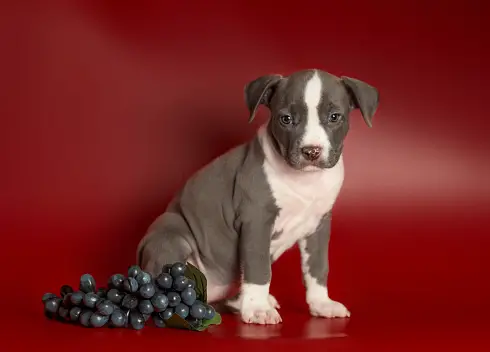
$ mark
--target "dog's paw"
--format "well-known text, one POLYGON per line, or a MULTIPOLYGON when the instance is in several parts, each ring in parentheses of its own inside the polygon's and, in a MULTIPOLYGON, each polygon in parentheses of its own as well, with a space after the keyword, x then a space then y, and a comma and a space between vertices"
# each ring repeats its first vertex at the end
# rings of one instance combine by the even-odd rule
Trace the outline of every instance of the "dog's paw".
POLYGON ((277 310, 271 305, 267 301, 267 304, 257 305, 253 304, 242 306, 241 313, 241 318, 243 322, 253 324, 259 324, 263 325, 268 324, 278 324, 282 322, 282 319, 279 314, 277 310))
MULTIPOLYGON (((240 308, 242 303, 240 297, 236 297, 225 301, 225 306, 233 311, 240 311, 240 308)), ((270 294, 269 294, 268 298, 268 302, 272 308, 280 309, 281 308, 278 302, 274 296, 270 294)))
POLYGON ((269 293, 268 300, 269 303, 273 308, 280 309, 280 306, 278 302, 275 297, 270 294, 269 293))
POLYGON ((314 301, 309 304, 310 313, 312 316, 330 318, 341 318, 350 317, 350 313, 346 307, 342 303, 331 300, 323 300, 319 301, 314 301))

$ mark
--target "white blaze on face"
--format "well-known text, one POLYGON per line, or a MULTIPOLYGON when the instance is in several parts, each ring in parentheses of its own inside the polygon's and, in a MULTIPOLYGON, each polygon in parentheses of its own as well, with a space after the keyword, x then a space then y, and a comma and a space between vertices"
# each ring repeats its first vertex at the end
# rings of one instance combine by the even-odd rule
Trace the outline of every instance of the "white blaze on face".
POLYGON ((304 99, 307 109, 307 121, 302 141, 301 147, 308 146, 319 146, 323 148, 323 150, 321 158, 327 158, 331 147, 326 131, 322 127, 318 113, 318 107, 321 101, 322 95, 322 82, 316 71, 314 74, 306 84, 304 94, 304 99))

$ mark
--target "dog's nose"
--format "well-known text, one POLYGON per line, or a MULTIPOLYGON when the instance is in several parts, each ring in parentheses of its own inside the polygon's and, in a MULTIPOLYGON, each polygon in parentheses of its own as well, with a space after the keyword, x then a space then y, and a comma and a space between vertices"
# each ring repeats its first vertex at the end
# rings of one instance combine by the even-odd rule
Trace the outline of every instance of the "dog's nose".
POLYGON ((303 155, 307 160, 312 161, 316 160, 320 157, 322 150, 323 149, 319 146, 306 146, 302 148, 301 151, 303 155))

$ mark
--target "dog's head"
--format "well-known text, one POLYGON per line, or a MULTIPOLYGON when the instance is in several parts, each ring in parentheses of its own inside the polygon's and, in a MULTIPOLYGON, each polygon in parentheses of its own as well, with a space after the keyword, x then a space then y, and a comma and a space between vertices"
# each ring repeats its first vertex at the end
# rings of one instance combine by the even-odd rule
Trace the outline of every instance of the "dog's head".
POLYGON ((368 84, 353 78, 345 77, 337 77, 321 70, 303 70, 286 77, 279 75, 268 75, 260 77, 245 86, 245 100, 250 112, 250 122, 252 121, 258 108, 262 104, 269 108, 271 114, 268 126, 268 133, 273 145, 289 165, 295 169, 306 171, 331 168, 337 164, 343 149, 343 142, 349 129, 349 115, 352 110, 358 108, 368 126, 372 127, 372 118, 378 106, 379 96, 378 90, 368 84))

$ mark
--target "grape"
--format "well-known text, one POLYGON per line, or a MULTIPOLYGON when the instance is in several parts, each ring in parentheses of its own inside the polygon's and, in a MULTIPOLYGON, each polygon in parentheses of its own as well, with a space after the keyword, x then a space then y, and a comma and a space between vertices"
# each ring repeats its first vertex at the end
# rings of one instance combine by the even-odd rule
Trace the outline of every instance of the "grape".
POLYGON ((174 313, 174 309, 172 308, 168 308, 163 311, 164 312, 159 313, 159 315, 163 320, 167 320, 171 318, 174 313))
POLYGON ((145 322, 146 322, 151 318, 151 314, 142 314, 145 322))
POLYGON ((151 283, 152 279, 151 275, 149 273, 142 271, 136 276, 136 279, 138 283, 139 286, 143 286, 142 285, 151 283))
POLYGON ((160 312, 164 311, 167 307, 169 303, 168 297, 165 294, 161 293, 157 293, 151 298, 151 302, 156 312, 160 312))
POLYGON ((108 282, 109 289, 110 288, 114 288, 120 290, 124 289, 123 288, 123 282, 125 278, 122 274, 115 274, 111 276, 108 282))
POLYGON ((72 293, 70 297, 71 303, 74 305, 79 305, 83 302, 84 296, 85 295, 83 292, 79 291, 72 293))
POLYGON ((116 327, 123 327, 126 325, 127 317, 126 313, 119 309, 116 309, 112 314, 110 318, 112 325, 116 327))
POLYGON ((108 315, 104 315, 99 312, 96 312, 92 314, 90 318, 90 323, 92 326, 97 328, 100 327, 104 326, 109 320, 109 316, 108 315))
POLYGON ((71 286, 67 285, 63 285, 60 290, 60 294, 63 299, 65 295, 71 293, 73 293, 73 290, 71 286))
POLYGON ((154 315, 153 317, 153 321, 156 327, 160 328, 164 328, 166 325, 165 326, 165 321, 159 316, 158 315, 154 315))
POLYGON ((80 291, 84 292, 85 293, 95 292, 95 286, 96 288, 95 279, 89 274, 85 274, 81 276, 80 281, 79 287, 80 291))
POLYGON ((174 279, 175 278, 176 278, 184 275, 186 267, 185 264, 184 264, 180 262, 177 262, 172 265, 172 267, 170 273, 174 279))
POLYGON ((160 272, 165 273, 171 274, 170 273, 172 267, 172 264, 166 264, 162 267, 162 271, 160 272))
POLYGON ((157 277, 156 282, 156 283, 160 288, 165 289, 169 289, 172 287, 173 279, 171 275, 167 273, 163 273, 157 277))
POLYGON ((65 307, 61 306, 60 306, 58 310, 58 316, 63 320, 68 320, 69 316, 69 309, 65 307))
POLYGON ((79 318, 82 311, 83 310, 79 307, 75 306, 76 307, 71 308, 69 314, 70 316, 70 320, 74 322, 78 321, 79 318))
POLYGON ((212 306, 208 305, 205 305, 205 312, 204 319, 207 320, 212 319, 215 315, 215 310, 212 306))
POLYGON ((83 310, 79 318, 80 324, 86 327, 89 327, 90 325, 90 320, 93 313, 91 310, 83 310))
POLYGON ((130 267, 129 266, 128 273, 128 277, 130 277, 134 278, 142 271, 140 267, 138 265, 134 265, 130 267))
POLYGON ((111 302, 115 304, 119 304, 122 302, 124 295, 124 294, 120 292, 116 289, 115 288, 110 290, 107 293, 107 299, 111 301, 111 302))
POLYGON ((181 296, 182 300, 186 305, 191 306, 195 303, 196 299, 196 291, 192 288, 187 288, 182 291, 181 296))
POLYGON ((153 284, 151 283, 147 283, 149 284, 144 284, 144 285, 140 287, 139 292, 142 297, 148 299, 152 297, 155 293, 155 288, 153 284))
POLYGON ((131 311, 129 318, 129 321, 131 325, 135 330, 139 330, 143 328, 145 323, 145 320, 142 314, 136 311, 131 311))
POLYGON ((205 315, 206 311, 206 309, 204 305, 199 303, 194 303, 191 308, 190 311, 190 315, 194 318, 199 319, 203 319, 205 315))
POLYGON ((196 285, 194 280, 190 279, 188 279, 187 289, 188 288, 190 288, 195 289, 195 285, 196 285))
POLYGON ((84 305, 88 308, 94 308, 97 303, 100 299, 95 293, 91 292, 87 293, 86 293, 83 299, 83 301, 84 305))
POLYGON ((71 301, 71 297, 72 293, 67 293, 64 297, 62 302, 62 306, 66 308, 70 308, 72 304, 71 301))
POLYGON ((138 288, 138 284, 136 280, 132 277, 128 277, 130 278, 125 279, 123 283, 124 290, 129 293, 133 293, 137 292, 138 288))
POLYGON ((42 302, 44 303, 50 299, 55 298, 58 296, 52 293, 45 293, 42 297, 42 302))
POLYGON ((138 300, 136 296, 129 294, 127 294, 123 299, 121 305, 123 307, 130 310, 135 309, 138 305, 138 300))
POLYGON ((50 313, 55 314, 57 314, 59 308, 62 302, 62 301, 60 298, 56 297, 54 298, 48 299, 45 303, 45 310, 50 313))
POLYGON ((184 290, 187 287, 188 283, 188 279, 184 276, 180 276, 176 278, 175 278, 172 286, 175 291, 180 292, 184 290))
POLYGON ((176 315, 178 315, 184 319, 189 315, 189 307, 186 305, 182 303, 178 305, 177 305, 174 310, 176 315))
POLYGON ((141 302, 140 300, 138 307, 139 311, 143 314, 151 314, 155 311, 154 310, 153 306, 150 300, 142 300, 141 302))
POLYGON ((111 315, 113 313, 114 309, 114 305, 108 300, 102 300, 98 302, 96 306, 97 307, 97 311, 100 315, 107 316, 111 315))
POLYGON ((107 293, 107 290, 104 288, 99 288, 96 293, 100 298, 105 298, 107 293))
POLYGON ((169 303, 167 304, 171 307, 175 307, 179 304, 181 303, 181 298, 179 294, 175 292, 169 292, 167 295, 168 301, 169 303))

